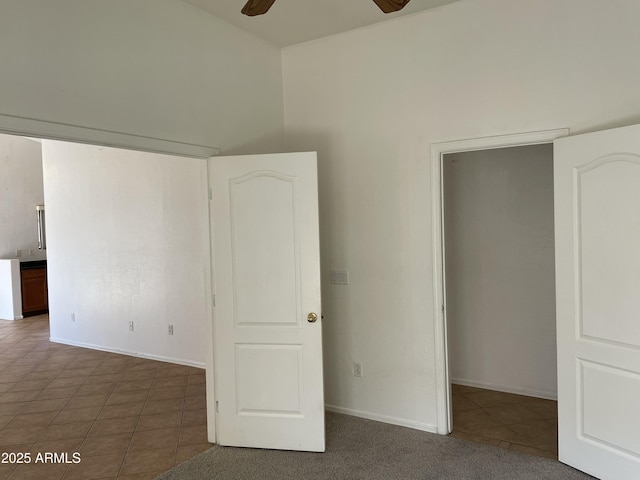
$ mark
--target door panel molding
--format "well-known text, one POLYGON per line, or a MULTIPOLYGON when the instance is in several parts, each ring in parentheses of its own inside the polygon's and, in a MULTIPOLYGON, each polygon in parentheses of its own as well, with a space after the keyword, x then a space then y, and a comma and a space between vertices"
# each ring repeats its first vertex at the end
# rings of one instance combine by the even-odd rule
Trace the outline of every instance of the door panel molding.
POLYGON ((315 152, 297 153, 210 158, 208 175, 211 189, 210 217, 215 294, 211 363, 215 363, 215 426, 218 445, 310 451, 325 451, 321 307, 317 173, 317 157, 315 152), (307 321, 312 312, 316 314, 317 322, 307 321))
POLYGON ((637 273, 640 262, 640 224, 636 218, 640 206, 640 124, 560 139, 554 142, 554 176, 556 264, 556 318, 558 361, 558 428, 560 461, 604 480, 636 480, 640 475, 640 416, 637 407, 640 403, 640 335, 637 322, 639 277, 637 273))

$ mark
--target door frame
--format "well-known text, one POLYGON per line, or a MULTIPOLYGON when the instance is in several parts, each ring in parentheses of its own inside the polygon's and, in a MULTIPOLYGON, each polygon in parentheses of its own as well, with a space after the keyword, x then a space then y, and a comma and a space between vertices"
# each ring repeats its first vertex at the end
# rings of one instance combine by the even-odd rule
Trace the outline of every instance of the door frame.
POLYGON ((446 305, 445 250, 444 233, 443 170, 442 166, 444 155, 453 153, 553 143, 556 139, 567 136, 571 133, 568 128, 457 140, 431 144, 431 183, 433 264, 432 262, 434 322, 436 393, 437 433, 444 435, 451 433, 453 427, 449 370, 446 305))
POLYGON ((107 130, 16 116, 0 114, 0 133, 11 135, 24 136, 39 139, 47 139, 135 150, 156 153, 192 157, 205 159, 219 154, 219 149, 215 147, 194 144, 107 130))

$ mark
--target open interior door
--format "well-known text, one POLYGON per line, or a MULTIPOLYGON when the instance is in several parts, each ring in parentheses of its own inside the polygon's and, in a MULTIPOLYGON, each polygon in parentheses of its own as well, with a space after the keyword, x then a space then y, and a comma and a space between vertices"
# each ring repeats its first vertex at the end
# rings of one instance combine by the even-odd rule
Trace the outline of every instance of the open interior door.
POLYGON ((287 154, 217 157, 209 159, 209 180, 212 191, 210 212, 213 232, 214 283, 215 287, 214 356, 217 410, 217 441, 220 445, 310 451, 325 451, 323 391, 317 178, 316 153, 287 154))
POLYGON ((640 125, 555 140, 554 150, 558 375, 559 460, 604 480, 631 480, 640 478, 640 125))

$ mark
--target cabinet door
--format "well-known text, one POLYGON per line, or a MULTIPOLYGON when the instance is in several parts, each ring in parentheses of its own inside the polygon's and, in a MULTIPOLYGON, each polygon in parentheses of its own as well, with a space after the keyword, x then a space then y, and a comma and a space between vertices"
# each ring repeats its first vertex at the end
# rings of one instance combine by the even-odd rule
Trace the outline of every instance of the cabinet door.
POLYGON ((35 269, 23 270, 21 273, 23 315, 38 312, 44 312, 48 309, 47 292, 47 287, 46 268, 39 268, 35 269))

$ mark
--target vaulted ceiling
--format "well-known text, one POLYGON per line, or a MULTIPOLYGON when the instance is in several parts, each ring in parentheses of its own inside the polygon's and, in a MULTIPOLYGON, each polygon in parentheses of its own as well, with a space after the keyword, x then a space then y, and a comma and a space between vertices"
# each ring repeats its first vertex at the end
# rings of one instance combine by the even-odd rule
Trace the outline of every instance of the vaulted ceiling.
POLYGON ((369 25, 396 17, 409 14, 447 4, 458 0, 413 0, 399 12, 384 15, 372 0, 277 0, 267 14, 255 17, 248 17, 240 13, 247 0, 181 0, 199 8, 281 47, 287 46, 369 25))

